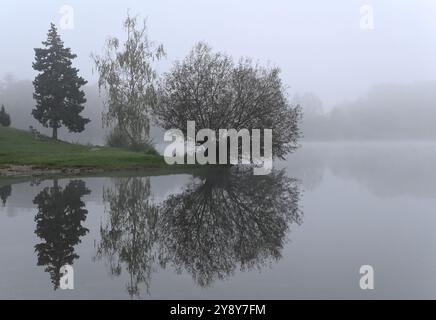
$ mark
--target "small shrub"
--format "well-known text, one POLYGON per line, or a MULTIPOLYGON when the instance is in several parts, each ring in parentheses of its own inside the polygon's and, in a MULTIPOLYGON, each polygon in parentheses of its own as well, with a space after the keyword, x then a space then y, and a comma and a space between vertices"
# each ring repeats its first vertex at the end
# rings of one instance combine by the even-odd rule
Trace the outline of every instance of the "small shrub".
POLYGON ((143 152, 147 154, 155 155, 159 155, 159 154, 154 147, 151 141, 146 141, 138 144, 133 144, 129 145, 128 149, 132 151, 139 152, 143 152))
POLYGON ((128 148, 129 144, 129 139, 118 129, 113 129, 105 138, 107 146, 115 148, 128 148))
POLYGON ((151 141, 146 141, 138 143, 132 143, 128 137, 120 130, 116 128, 111 131, 106 137, 106 145, 109 147, 124 149, 137 152, 143 152, 149 154, 158 155, 158 153, 155 149, 151 141))
POLYGON ((9 114, 7 113, 6 113, 4 105, 3 104, 0 110, 0 125, 4 127, 9 127, 11 124, 11 119, 9 114))

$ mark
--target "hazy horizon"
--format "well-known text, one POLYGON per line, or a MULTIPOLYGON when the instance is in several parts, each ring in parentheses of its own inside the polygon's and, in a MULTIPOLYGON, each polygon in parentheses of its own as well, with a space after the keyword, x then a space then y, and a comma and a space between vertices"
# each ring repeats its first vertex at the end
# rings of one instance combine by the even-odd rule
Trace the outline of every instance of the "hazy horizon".
POLYGON ((0 49, 0 79, 10 73, 17 79, 33 79, 35 73, 31 67, 34 57, 33 49, 40 46, 46 35, 50 22, 60 24, 62 5, 70 5, 74 10, 74 30, 60 30, 63 40, 78 56, 74 64, 91 85, 97 81, 90 54, 101 52, 105 41, 109 36, 123 37, 122 22, 128 11, 132 14, 138 14, 147 19, 151 39, 164 45, 169 57, 158 67, 162 73, 176 60, 182 59, 197 41, 206 41, 217 51, 223 51, 236 57, 246 56, 265 64, 281 67, 283 80, 291 97, 297 93, 312 92, 319 96, 326 110, 331 110, 336 104, 361 97, 375 85, 389 83, 409 85, 419 82, 436 81, 436 64, 432 63, 436 54, 436 43, 430 40, 436 31, 436 3, 429 1, 346 1, 315 2, 275 1, 266 3, 259 1, 244 1, 236 3, 228 1, 186 1, 182 3, 175 1, 53 1, 48 0, 41 3, 19 0, 2 4, 0 15, 0 35, 9 42, 0 49), (374 30, 364 30, 360 29, 360 9, 365 4, 374 8, 374 30))

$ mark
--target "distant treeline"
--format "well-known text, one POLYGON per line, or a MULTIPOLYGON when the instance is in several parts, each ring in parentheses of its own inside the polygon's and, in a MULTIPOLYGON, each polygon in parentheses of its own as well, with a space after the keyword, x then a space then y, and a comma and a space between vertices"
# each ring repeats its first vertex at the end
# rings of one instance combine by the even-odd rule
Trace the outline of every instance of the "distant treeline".
POLYGON ((374 87, 363 97, 354 101, 349 101, 338 104, 330 112, 324 113, 322 109, 322 103, 312 94, 307 94, 295 97, 294 102, 303 105, 304 115, 302 130, 305 140, 436 140, 436 83, 430 82, 411 85, 397 85, 387 84, 374 87))
MULTIPOLYGON (((411 85, 397 85, 387 84, 374 87, 363 97, 354 101, 349 101, 338 104, 329 112, 324 112, 322 102, 313 94, 296 95, 292 102, 303 106, 304 114, 302 133, 305 140, 313 140, 317 141, 330 140, 436 140, 436 83, 430 82, 411 85)), ((15 80, 9 77, 0 83, 0 103, 5 105, 13 121, 12 126, 17 128, 26 130, 31 126, 37 125, 36 121, 31 114, 34 103, 32 95, 34 89, 31 80, 15 80)), ((103 106, 97 85, 87 85, 85 89, 87 100, 83 115, 93 121, 87 126, 85 131, 79 134, 70 134, 64 130, 60 130, 60 139, 82 143, 103 144, 107 130, 102 127, 102 116, 103 106)), ((163 139, 163 133, 159 128, 153 127, 151 136, 156 143, 160 143, 163 139)), ((48 129, 42 132, 50 135, 50 129, 48 129)))

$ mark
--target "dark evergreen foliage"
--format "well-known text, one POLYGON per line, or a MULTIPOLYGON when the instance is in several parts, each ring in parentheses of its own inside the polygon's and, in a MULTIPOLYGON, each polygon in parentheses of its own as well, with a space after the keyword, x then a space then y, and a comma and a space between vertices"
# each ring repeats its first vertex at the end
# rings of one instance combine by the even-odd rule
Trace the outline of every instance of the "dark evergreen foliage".
POLYGON ((2 204, 3 208, 6 204, 7 199, 11 196, 12 191, 12 187, 9 185, 4 186, 0 187, 0 203, 2 204))
POLYGON ((35 233, 43 241, 35 246, 35 250, 38 255, 38 266, 46 266, 45 271, 49 273, 55 290, 59 288, 61 275, 60 268, 66 265, 72 265, 74 261, 80 257, 75 252, 75 246, 81 242, 81 238, 90 231, 81 225, 86 219, 88 212, 82 199, 83 196, 90 194, 90 190, 86 188, 85 182, 80 180, 76 181, 72 181, 64 188, 59 186, 57 180, 54 180, 54 185, 50 188, 46 188, 38 194, 34 200, 34 204, 37 205, 38 212, 35 218, 37 225, 35 233))
POLYGON ((35 88, 34 97, 36 101, 36 108, 32 110, 32 115, 45 127, 49 127, 53 129, 53 138, 57 139, 57 135, 58 129, 64 125, 71 132, 81 132, 85 129, 85 125, 91 121, 83 117, 79 114, 85 109, 83 105, 86 101, 85 94, 81 88, 88 82, 78 75, 79 70, 72 66, 72 60, 78 56, 71 53, 71 48, 65 48, 54 24, 51 24, 47 40, 43 42, 44 48, 39 48, 35 49, 35 61, 32 66, 36 71, 40 72, 33 82, 35 88))
POLYGON ((0 126, 7 127, 9 127, 11 124, 11 120, 10 116, 6 111, 4 105, 2 105, 0 111, 0 126))

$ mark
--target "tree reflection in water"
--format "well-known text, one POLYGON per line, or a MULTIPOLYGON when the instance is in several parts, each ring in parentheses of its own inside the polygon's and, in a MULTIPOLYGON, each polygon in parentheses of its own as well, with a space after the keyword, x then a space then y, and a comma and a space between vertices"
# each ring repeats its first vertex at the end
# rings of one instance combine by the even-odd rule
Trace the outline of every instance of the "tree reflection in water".
POLYGON ((12 191, 12 187, 9 185, 5 185, 7 186, 0 186, 0 202, 4 208, 6 205, 6 203, 9 196, 10 198, 12 191))
POLYGON ((121 275, 124 266, 130 277, 130 282, 127 286, 127 290, 131 297, 140 296, 139 284, 144 283, 148 289, 150 282, 154 263, 157 258, 157 250, 155 250, 157 243, 157 231, 158 209, 152 203, 150 199, 150 182, 149 178, 120 178, 115 181, 113 188, 106 189, 103 196, 106 207, 109 213, 109 219, 106 224, 101 226, 101 240, 98 246, 97 259, 106 257, 109 262, 111 273, 116 276, 121 275))
POLYGON ((90 231, 81 225, 85 221, 88 212, 85 208, 85 204, 82 200, 83 196, 90 194, 90 190, 86 188, 85 182, 80 180, 72 181, 64 188, 59 185, 57 180, 53 180, 53 187, 42 190, 35 198, 33 202, 37 206, 38 212, 35 217, 36 227, 35 234, 43 241, 35 246, 35 250, 38 256, 38 266, 46 266, 45 271, 49 273, 55 290, 59 289, 60 276, 60 268, 66 265, 73 265, 74 260, 80 258, 75 252, 75 246, 81 242, 81 238, 90 231))
POLYGON ((115 181, 114 188, 105 191, 104 197, 109 213, 108 221, 101 229, 101 241, 98 247, 97 258, 107 257, 113 275, 120 276, 124 267, 131 277, 127 290, 131 296, 139 296, 139 284, 144 283, 148 291, 152 273, 159 263, 163 268, 170 264, 179 272, 187 271, 199 286, 206 287, 218 280, 224 279, 234 274, 236 270, 246 271, 266 266, 280 259, 282 250, 292 223, 300 224, 302 220, 302 213, 299 207, 300 194, 298 184, 295 179, 288 178, 281 170, 266 176, 253 176, 252 170, 244 170, 236 167, 211 169, 204 175, 194 177, 182 193, 170 196, 158 206, 154 205, 150 197, 150 178, 122 178, 115 181))
POLYGON ((300 195, 297 182, 285 176, 283 172, 275 172, 266 176, 253 176, 252 171, 238 168, 210 170, 207 175, 194 179, 183 193, 169 197, 160 208, 160 237, 167 259, 181 272, 186 269, 200 286, 207 287, 217 280, 221 280, 231 275, 237 270, 246 271, 264 266, 281 258, 281 254, 291 223, 302 223, 302 214, 298 206, 300 195))

